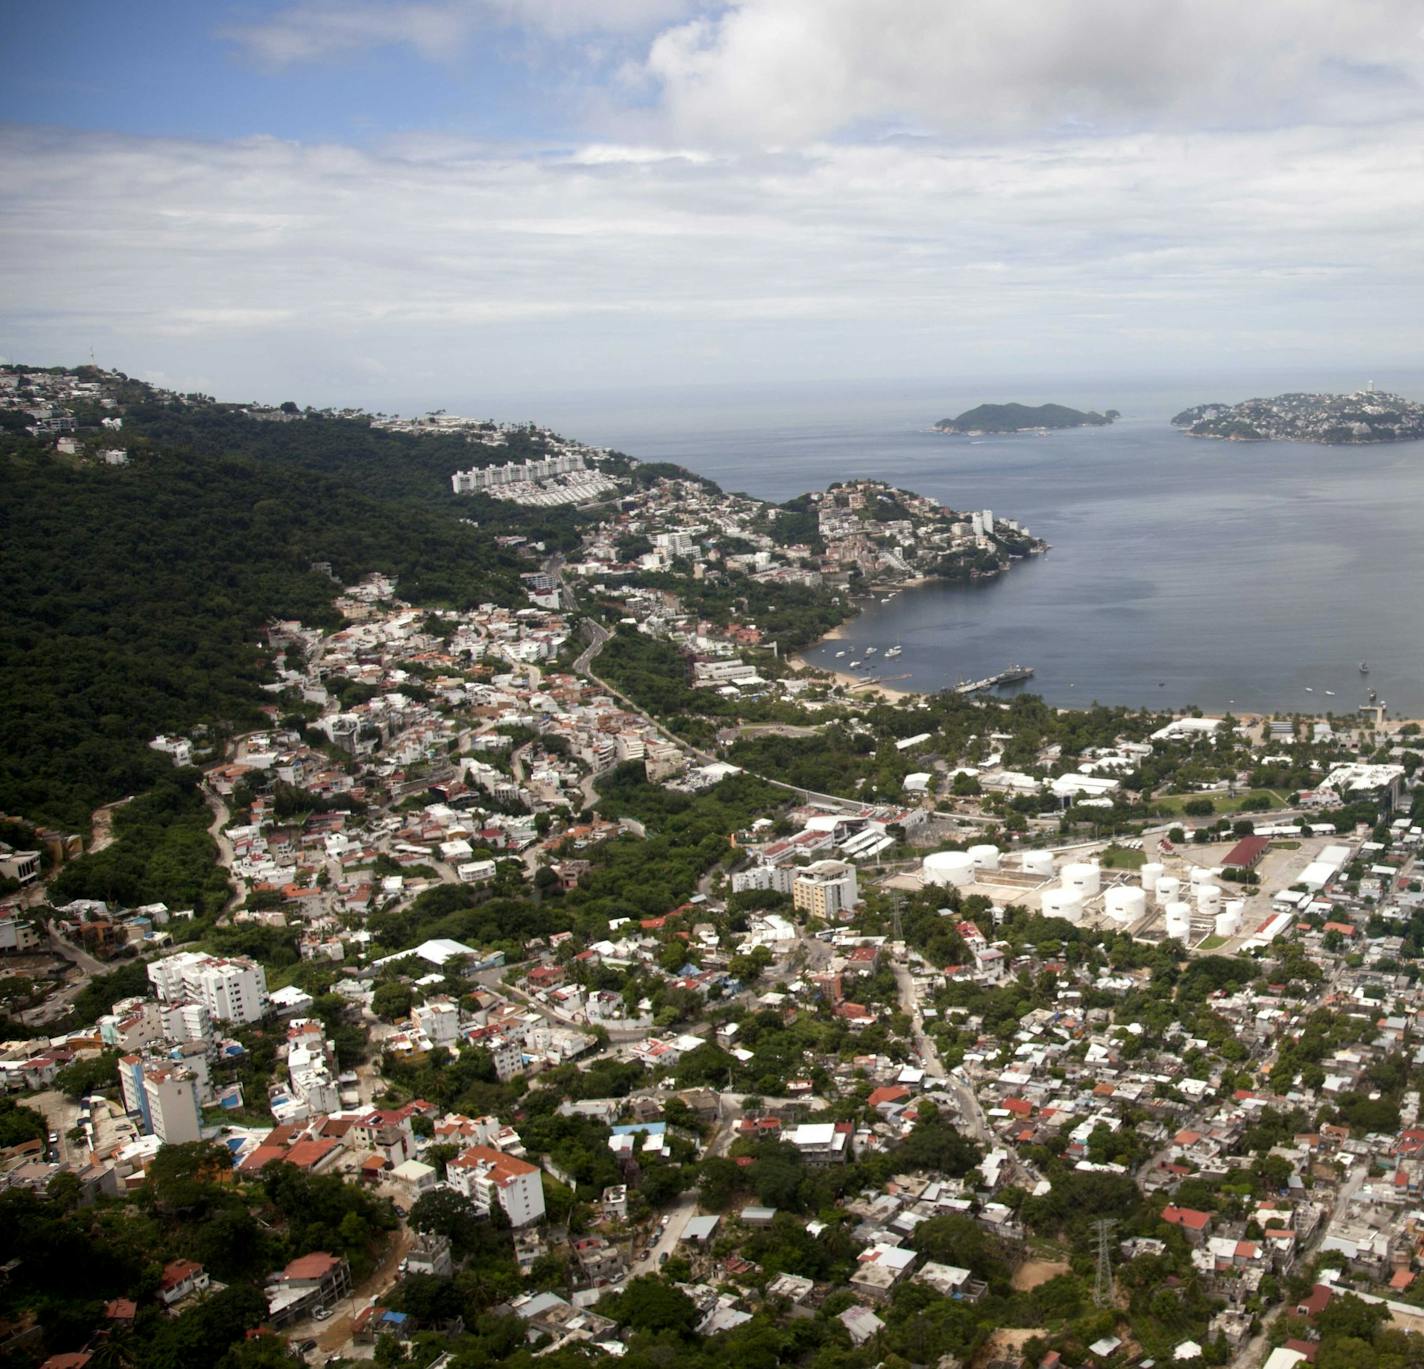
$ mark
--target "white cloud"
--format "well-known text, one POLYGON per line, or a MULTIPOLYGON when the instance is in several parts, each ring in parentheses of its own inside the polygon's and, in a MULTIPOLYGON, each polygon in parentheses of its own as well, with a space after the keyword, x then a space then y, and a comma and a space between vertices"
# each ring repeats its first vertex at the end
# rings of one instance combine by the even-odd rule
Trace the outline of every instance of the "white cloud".
POLYGON ((435 139, 370 151, 259 139, 217 144, 10 130, 0 141, 8 213, 0 224, 0 290, 7 302, 6 352, 29 360, 76 360, 94 344, 102 359, 134 371, 229 378, 225 391, 381 403, 404 378, 435 400, 560 385, 777 378, 993 367, 1008 375, 1094 363, 1127 369, 1207 364, 1230 351, 1379 359, 1417 354, 1424 339, 1424 122, 1375 137, 1329 129, 1005 141, 963 149, 927 141, 812 144, 798 151, 652 159, 650 149, 593 145, 559 158, 435 139))
POLYGON ((1419 10, 1413 0, 1044 0, 900 0, 876 5, 859 0, 737 0, 717 16, 699 16, 658 35, 644 65, 677 135, 762 144, 793 143, 870 123, 914 119, 934 130, 973 135, 995 130, 1156 125, 1301 122, 1302 117, 1394 117, 1419 110, 1424 59, 1419 10))

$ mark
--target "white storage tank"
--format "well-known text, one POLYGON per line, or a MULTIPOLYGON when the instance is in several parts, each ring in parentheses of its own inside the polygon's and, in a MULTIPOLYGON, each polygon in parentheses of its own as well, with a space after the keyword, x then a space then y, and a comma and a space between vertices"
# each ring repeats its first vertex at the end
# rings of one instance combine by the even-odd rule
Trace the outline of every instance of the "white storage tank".
POLYGON ((1194 885, 1209 883, 1214 881, 1219 871, 1208 867, 1193 867, 1190 874, 1190 882, 1194 885))
POLYGON ((1158 878, 1154 891, 1157 904, 1163 907, 1176 899, 1180 891, 1181 883, 1176 877, 1164 875, 1158 878))
POLYGON ((1024 872, 1048 877, 1052 876, 1054 863, 1052 852, 1045 850, 1030 850, 1022 853, 1021 864, 1024 872))
POLYGON ((1148 862, 1143 865, 1140 871, 1142 887, 1149 893, 1154 893, 1158 880, 1165 874, 1165 866, 1158 862, 1148 862))
POLYGON ((934 853, 924 858, 922 865, 922 880, 928 885, 964 887, 973 882, 974 862, 969 852, 946 851, 934 853))
POLYGON ((1062 880, 1064 887, 1076 890, 1082 898, 1098 894, 1101 884, 1100 867, 1095 863, 1083 862, 1074 862, 1065 866, 1062 873, 1062 880))
POLYGON ((1170 939, 1177 939, 1185 942, 1189 939, 1191 928, 1191 913, 1189 904, 1181 901, 1173 901, 1167 905, 1165 910, 1166 936, 1170 939))
POLYGON ((1225 905, 1224 909, 1216 914, 1214 924, 1215 935, 1219 937, 1230 937, 1235 935, 1241 930, 1242 920, 1241 912, 1235 910, 1235 901, 1225 905))
POLYGON ((1044 890, 1042 897, 1042 911, 1045 917, 1059 917, 1075 924, 1082 920, 1082 899, 1075 890, 1060 886, 1044 890))
POLYGON ((1205 912, 1215 913, 1222 900, 1222 891, 1220 887, 1214 884, 1197 884, 1195 888, 1198 908, 1205 912))
POLYGON ((1105 905, 1108 916, 1116 923, 1122 926, 1127 926, 1136 922, 1145 914, 1147 898, 1146 891, 1135 886, 1121 885, 1109 888, 1105 896, 1105 905))
POLYGON ((990 844, 971 845, 967 853, 977 868, 985 870, 997 870, 1000 866, 1000 851, 997 846, 990 844))

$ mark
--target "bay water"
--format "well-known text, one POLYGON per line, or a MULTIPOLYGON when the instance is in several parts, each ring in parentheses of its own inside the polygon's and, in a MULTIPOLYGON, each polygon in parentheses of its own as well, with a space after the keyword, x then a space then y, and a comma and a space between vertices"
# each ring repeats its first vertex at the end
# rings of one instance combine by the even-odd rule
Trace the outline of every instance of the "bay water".
MULTIPOLYGON (((929 585, 867 606, 842 640, 824 643, 804 654, 814 663, 843 670, 874 644, 876 669, 894 688, 935 690, 1022 663, 1036 672, 1024 687, 1060 705, 1111 704, 1263 712, 1353 712, 1372 687, 1393 713, 1424 717, 1424 442, 1338 448, 1296 443, 1223 443, 1190 438, 1170 426, 1170 415, 1189 404, 1278 391, 1217 383, 1210 386, 1141 388, 1129 394, 1079 384, 1031 393, 883 385, 816 395, 764 392, 570 407, 560 421, 571 435, 616 446, 642 459, 676 461, 732 489, 779 501, 837 480, 868 476, 929 495, 959 511, 989 508, 1052 543, 1049 553, 1021 562, 993 582, 972 586, 929 585), (932 422, 988 398, 1120 408, 1125 416, 1110 427, 974 439, 936 434, 932 422), (893 644, 903 653, 880 665, 893 644)), ((1279 388, 1355 389, 1329 380, 1279 388)))

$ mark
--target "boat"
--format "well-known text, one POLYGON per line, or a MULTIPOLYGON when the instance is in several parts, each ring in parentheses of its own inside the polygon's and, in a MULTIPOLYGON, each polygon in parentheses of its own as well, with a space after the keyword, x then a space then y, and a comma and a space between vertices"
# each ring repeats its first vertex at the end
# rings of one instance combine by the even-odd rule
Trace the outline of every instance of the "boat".
POLYGON ((1314 692, 1312 687, 1305 687, 1305 692, 1314 692))
POLYGON ((1034 668, 1015 664, 995 677, 994 682, 1000 685, 1014 683, 1031 678, 1034 674, 1034 668))
POLYGON ((852 660, 849 667, 853 670, 860 668, 863 663, 859 660, 852 660))
POLYGON ((1369 668, 1366 661, 1362 660, 1359 665, 1359 672, 1363 675, 1369 674, 1369 668))
POLYGON ((1368 692, 1368 699, 1371 704, 1375 703, 1377 699, 1377 691, 1371 688, 1368 692))
POLYGON ((902 648, 899 644, 887 649, 884 654, 887 659, 897 657, 902 653, 902 648))
POLYGON ((874 655, 878 649, 873 646, 868 646, 865 651, 866 656, 874 655))
POLYGON ((835 652, 836 659, 843 658, 846 654, 844 650, 835 652))
POLYGON ((1324 691, 1327 696, 1334 697, 1336 691, 1328 690, 1328 689, 1324 691))

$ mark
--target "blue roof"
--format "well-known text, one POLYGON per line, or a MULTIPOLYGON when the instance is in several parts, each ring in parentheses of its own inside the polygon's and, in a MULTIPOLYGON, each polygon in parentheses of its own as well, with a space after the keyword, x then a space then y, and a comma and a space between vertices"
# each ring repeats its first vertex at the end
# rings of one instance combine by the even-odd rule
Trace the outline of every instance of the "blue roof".
POLYGON ((657 1135, 665 1133, 667 1124, 662 1121, 653 1122, 624 1124, 611 1127, 611 1134, 616 1135, 628 1135, 642 1132, 657 1135))

